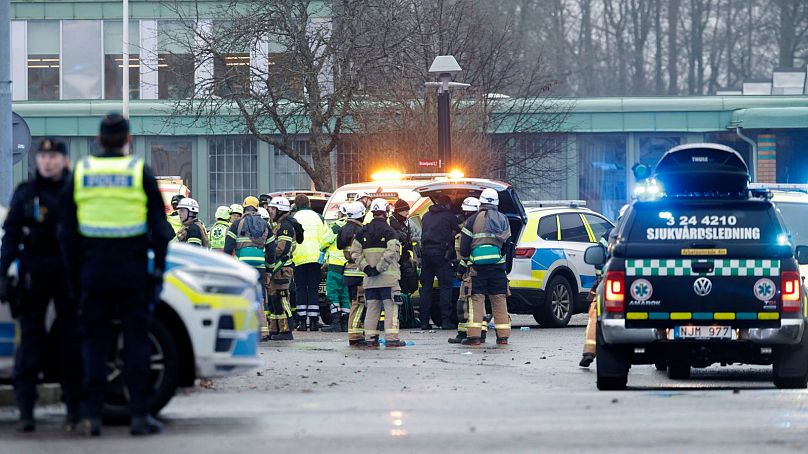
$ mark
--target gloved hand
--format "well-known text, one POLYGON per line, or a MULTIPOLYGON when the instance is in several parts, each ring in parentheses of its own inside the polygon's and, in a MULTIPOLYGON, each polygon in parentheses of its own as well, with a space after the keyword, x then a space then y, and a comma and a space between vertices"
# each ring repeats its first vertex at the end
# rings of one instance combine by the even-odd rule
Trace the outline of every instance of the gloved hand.
POLYGON ((463 280, 468 271, 468 267, 467 266, 464 262, 459 262, 456 268, 455 274, 457 279, 459 280, 463 280))
POLYGON ((396 305, 402 305, 404 301, 401 295, 402 294, 397 294, 393 296, 393 300, 396 305))
POLYGON ((380 274, 378 270, 374 267, 372 267, 368 265, 363 270, 363 271, 366 275, 371 277, 373 276, 377 276, 380 274))
POLYGON ((10 303, 10 295, 11 281, 9 277, 4 275, 5 276, 0 276, 0 303, 5 304, 10 303))

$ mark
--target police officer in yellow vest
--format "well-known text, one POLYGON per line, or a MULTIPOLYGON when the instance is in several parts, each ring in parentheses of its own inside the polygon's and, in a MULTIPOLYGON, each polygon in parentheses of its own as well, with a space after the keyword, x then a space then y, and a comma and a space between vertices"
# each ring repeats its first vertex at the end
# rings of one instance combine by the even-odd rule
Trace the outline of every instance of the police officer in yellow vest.
POLYGON ((305 194, 298 194, 294 200, 296 211, 292 217, 303 226, 304 238, 302 243, 298 244, 292 255, 294 263, 294 277, 298 323, 298 331, 306 331, 308 321, 308 328, 312 331, 319 331, 319 286, 322 279, 321 264, 321 243, 327 227, 322 217, 310 208, 310 200, 305 194))
POLYGON ((171 205, 174 211, 168 214, 167 215, 167 219, 173 230, 175 234, 179 231, 182 226, 182 222, 179 215, 178 208, 179 203, 186 197, 181 194, 175 194, 171 199, 171 205))
MULTIPOLYGON (((223 251, 226 255, 233 255, 241 262, 255 268, 259 273, 258 282, 263 286, 265 282, 267 264, 274 263, 274 246, 275 238, 267 222, 262 219, 258 213, 258 198, 249 195, 244 201, 244 216, 232 224, 227 234, 223 251)), ((268 305, 266 292, 264 292, 264 306, 259 316, 261 323, 261 340, 269 340, 269 327, 267 319, 268 305)))
POLYGON ((347 287, 344 280, 344 272, 347 261, 343 250, 339 248, 337 242, 340 232, 347 222, 347 209, 351 202, 344 202, 339 209, 340 217, 330 225, 323 239, 323 247, 326 251, 326 259, 328 266, 326 282, 326 294, 329 301, 332 319, 331 324, 322 330, 328 332, 347 332, 348 320, 350 309, 350 301, 347 287))
POLYGON ((226 206, 218 206, 215 212, 216 221, 211 228, 208 235, 211 250, 223 252, 227 232, 231 225, 230 220, 230 209, 226 206))
POLYGON ((168 245, 173 233, 166 219, 161 194, 152 172, 140 158, 129 155, 129 122, 119 114, 112 113, 103 118, 98 139, 103 151, 100 155, 83 159, 76 166, 73 180, 69 182, 63 199, 65 210, 61 235, 67 261, 71 286, 80 296, 80 315, 84 338, 83 347, 85 381, 82 399, 82 421, 78 429, 86 435, 98 436, 101 432, 101 420, 111 347, 117 345, 112 320, 120 319, 124 345, 124 376, 128 391, 131 420, 130 433, 135 436, 162 432, 162 424, 150 416, 150 363, 151 347, 148 336, 149 324, 161 287, 168 245), (154 253, 153 264, 149 260, 149 249, 154 253))
POLYGON ((485 188, 480 195, 481 206, 479 212, 468 219, 461 230, 461 257, 468 259, 471 265, 472 289, 472 297, 471 319, 467 325, 467 337, 460 342, 464 345, 481 345, 481 330, 485 311, 484 304, 486 295, 490 298, 497 337, 496 344, 507 345, 511 327, 510 317, 507 310, 506 297, 508 289, 508 281, 506 271, 504 245, 512 236, 507 218, 497 210, 499 200, 498 193, 493 189, 485 188))

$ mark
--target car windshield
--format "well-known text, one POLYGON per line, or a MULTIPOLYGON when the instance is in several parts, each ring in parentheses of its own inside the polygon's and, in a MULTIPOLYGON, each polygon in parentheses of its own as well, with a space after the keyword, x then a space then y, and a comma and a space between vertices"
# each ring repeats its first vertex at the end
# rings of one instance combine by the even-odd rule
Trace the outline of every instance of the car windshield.
POLYGON ((791 235, 792 244, 797 245, 808 245, 808 224, 804 223, 808 216, 808 204, 798 203, 785 203, 777 202, 776 205, 782 216, 791 235))

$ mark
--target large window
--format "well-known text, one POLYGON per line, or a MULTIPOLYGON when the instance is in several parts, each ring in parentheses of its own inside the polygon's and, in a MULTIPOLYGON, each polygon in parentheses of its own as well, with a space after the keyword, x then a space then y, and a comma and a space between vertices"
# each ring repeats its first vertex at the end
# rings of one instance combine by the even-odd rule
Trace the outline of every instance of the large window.
POLYGON ((626 136, 622 134, 581 134, 577 138, 579 161, 579 196, 586 201, 588 207, 603 214, 612 219, 616 218, 620 207, 627 202, 626 136))
MULTIPOLYGON (((123 63, 122 45, 123 41, 123 25, 121 21, 104 21, 104 72, 105 80, 104 99, 122 99, 123 63)), ((139 29, 137 21, 130 21, 129 30, 129 98, 135 100, 140 98, 140 62, 139 29)))
MULTIPOLYGON (((273 190, 311 189, 311 180, 300 165, 284 154, 277 149, 274 150, 275 170, 272 181, 273 190)), ((297 151, 311 163, 311 153, 308 141, 298 141, 294 143, 297 151)))
POLYGON ((102 91, 102 21, 92 20, 64 20, 62 24, 62 99, 101 99, 102 91))
POLYGON ((210 199, 210 207, 209 218, 212 219, 216 208, 221 205, 229 206, 234 203, 241 203, 247 195, 258 196, 258 175, 257 140, 247 136, 226 136, 210 138, 208 142, 209 151, 210 199))
POLYGON ((180 22, 160 21, 158 25, 158 99, 184 99, 192 96, 195 84, 194 79, 194 57, 192 52, 194 44, 194 34, 180 22))
POLYGON ((58 100, 60 96, 59 78, 60 68, 60 21, 27 21, 27 46, 28 100, 58 100))
POLYGON ((250 62, 249 43, 244 43, 238 34, 232 32, 233 23, 229 21, 216 21, 213 26, 215 42, 220 44, 218 51, 219 55, 215 56, 213 60, 214 94, 221 97, 245 96, 249 94, 250 84, 250 62))
POLYGON ((148 140, 147 145, 147 152, 150 153, 151 165, 156 176, 163 176, 180 177, 184 183, 192 192, 192 197, 194 190, 192 168, 193 160, 193 143, 196 138, 173 138, 153 137, 148 140))

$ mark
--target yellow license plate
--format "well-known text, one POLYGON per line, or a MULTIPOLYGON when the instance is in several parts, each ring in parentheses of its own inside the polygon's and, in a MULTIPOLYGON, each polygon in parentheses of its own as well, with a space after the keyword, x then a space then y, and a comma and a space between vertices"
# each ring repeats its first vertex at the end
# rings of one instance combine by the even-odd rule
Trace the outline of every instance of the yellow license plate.
POLYGON ((685 256, 702 255, 727 255, 727 249, 681 249, 681 255, 685 256))

